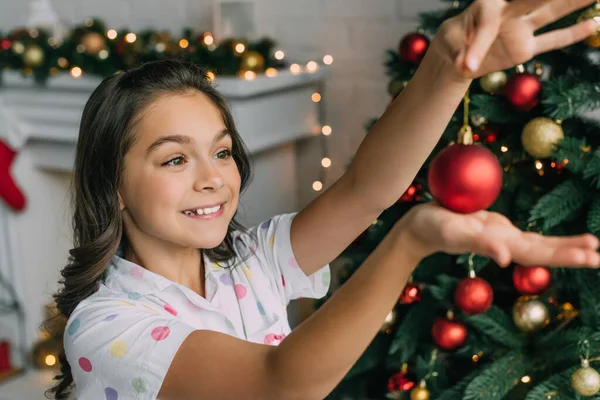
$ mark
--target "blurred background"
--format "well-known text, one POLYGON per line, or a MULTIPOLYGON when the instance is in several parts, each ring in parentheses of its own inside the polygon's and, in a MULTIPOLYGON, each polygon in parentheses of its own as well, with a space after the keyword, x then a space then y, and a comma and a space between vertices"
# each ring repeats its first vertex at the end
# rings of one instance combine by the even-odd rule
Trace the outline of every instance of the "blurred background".
MULTIPOLYGON (((39 388, 47 385, 50 374, 34 368, 56 362, 46 357, 56 349, 39 347, 55 327, 41 327, 42 321, 54 313, 50 301, 71 246, 67 196, 78 121, 84 102, 102 76, 140 61, 141 52, 152 58, 171 50, 171 46, 187 49, 202 63, 206 48, 228 47, 234 49, 209 62, 214 64, 216 83, 231 102, 241 133, 252 151, 256 169, 255 183, 242 199, 241 215, 251 225, 278 213, 297 211, 340 177, 365 134, 364 125, 372 115, 380 115, 390 101, 384 63, 386 48, 397 48, 400 38, 416 29, 418 12, 441 7, 438 0, 101 0, 0 0, 0 61, 7 70, 0 74, 0 179, 4 203, 0 201, 0 269, 5 285, 0 285, 0 339, 0 377, 12 375, 4 384, 0 378, 0 399, 39 399, 39 388), (61 40, 70 40, 68 52, 50 59, 49 51, 62 45, 61 40), (18 368, 25 368, 26 374, 15 378, 18 368), (238 60, 255 49, 254 53, 240 64, 238 60), (22 305, 17 311, 13 306, 15 299, 22 305)), ((291 308, 292 325, 312 311, 311 303, 291 308)))

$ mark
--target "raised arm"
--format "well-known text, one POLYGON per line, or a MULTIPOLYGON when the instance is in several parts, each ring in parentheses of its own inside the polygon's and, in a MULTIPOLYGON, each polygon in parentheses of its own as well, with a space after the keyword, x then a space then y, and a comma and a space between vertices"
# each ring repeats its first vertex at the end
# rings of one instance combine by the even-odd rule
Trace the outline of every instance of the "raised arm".
POLYGON ((214 400, 254 399, 261 400, 320 400, 333 390, 364 351, 377 333, 386 316, 396 303, 408 277, 421 258, 438 251, 451 253, 474 252, 495 258, 501 265, 507 265, 511 258, 522 265, 573 266, 599 266, 600 257, 597 253, 598 240, 588 235, 561 239, 520 232, 503 216, 493 213, 481 212, 474 215, 458 215, 432 205, 423 205, 414 208, 402 218, 360 268, 332 297, 328 302, 298 327, 277 347, 249 343, 223 334, 207 331, 194 331, 186 338, 176 354, 165 379, 159 398, 170 399, 204 398, 214 400))
POLYGON ((370 131, 360 146, 348 171, 339 181, 298 214, 292 228, 292 243, 299 265, 308 275, 335 258, 383 211, 395 203, 410 184, 438 141, 474 77, 500 70, 525 62, 537 54, 564 47, 581 40, 593 33, 597 25, 591 19, 566 29, 552 31, 538 36, 533 35, 537 30, 571 12, 590 4, 592 0, 516 0, 509 2, 502 0, 478 0, 459 15, 445 22, 438 31, 417 71, 407 86, 370 131))

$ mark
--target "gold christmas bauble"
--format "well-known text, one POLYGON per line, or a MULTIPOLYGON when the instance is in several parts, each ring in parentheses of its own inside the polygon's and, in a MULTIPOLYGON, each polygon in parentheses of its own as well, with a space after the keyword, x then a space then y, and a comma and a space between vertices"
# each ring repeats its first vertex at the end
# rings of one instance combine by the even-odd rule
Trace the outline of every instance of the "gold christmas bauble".
POLYGON ((583 396, 590 396, 594 395, 600 391, 600 375, 594 368, 590 367, 588 362, 585 359, 582 367, 575 371, 571 377, 571 385, 575 391, 579 394, 583 396))
POLYGON ((430 398, 430 394, 428 390, 424 387, 415 387, 410 393, 410 400, 429 400, 430 398))
POLYGON ((385 332, 392 327, 395 323, 397 319, 397 314, 396 310, 392 310, 386 317, 380 329, 381 332, 385 332))
POLYGON ((35 45, 31 45, 26 48, 22 58, 24 62, 28 67, 33 68, 40 66, 44 61, 45 54, 43 50, 39 46, 35 45))
POLYGON ((590 19, 594 19, 597 25, 597 30, 595 34, 593 34, 586 39, 585 38, 585 43, 591 46, 596 48, 600 48, 600 2, 596 2, 596 4, 590 8, 584 11, 580 16, 578 20, 580 22, 584 20, 590 19))
POLYGON ((256 72, 262 71, 264 67, 265 61, 262 55, 255 51, 250 51, 245 53, 242 57, 240 67, 241 70, 247 70, 251 71, 256 72))
POLYGON ((97 32, 91 32, 84 35, 81 42, 85 47, 85 52, 91 55, 96 55, 102 50, 106 49, 106 41, 103 35, 97 32))
POLYGON ((521 296, 516 302, 513 307, 513 320, 515 324, 521 331, 529 333, 542 329, 547 326, 550 321, 549 311, 545 304, 535 298, 526 296, 521 296))
POLYGON ((543 117, 532 119, 524 128, 521 136, 523 148, 532 156, 540 158, 547 158, 551 156, 554 148, 564 137, 564 132, 560 124, 549 118, 543 117))
POLYGON ((394 79, 389 82, 388 87, 388 94, 395 97, 396 96, 406 87, 407 83, 406 81, 398 80, 394 79))
POLYGON ((507 81, 507 74, 503 71, 493 72, 488 74, 481 77, 479 81, 481 86, 483 90, 491 94, 495 93, 502 88, 503 88, 507 81))

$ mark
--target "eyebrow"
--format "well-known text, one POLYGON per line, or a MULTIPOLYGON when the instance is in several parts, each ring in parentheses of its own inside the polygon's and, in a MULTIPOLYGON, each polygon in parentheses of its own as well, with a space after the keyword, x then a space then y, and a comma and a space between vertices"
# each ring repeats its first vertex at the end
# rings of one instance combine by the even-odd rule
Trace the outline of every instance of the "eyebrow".
MULTIPOLYGON (((175 134, 160 137, 151 144, 146 151, 147 154, 149 154, 165 143, 176 143, 184 145, 188 145, 194 142, 194 140, 191 136, 175 134)), ((224 129, 216 135, 213 139, 213 144, 228 136, 232 137, 232 133, 228 130, 224 129)))

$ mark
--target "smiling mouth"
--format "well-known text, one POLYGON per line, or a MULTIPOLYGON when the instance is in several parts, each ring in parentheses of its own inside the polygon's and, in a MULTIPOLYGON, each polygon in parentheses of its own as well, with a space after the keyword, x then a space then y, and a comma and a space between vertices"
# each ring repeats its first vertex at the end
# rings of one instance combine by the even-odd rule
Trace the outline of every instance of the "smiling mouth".
POLYGON ((206 217, 215 216, 221 215, 224 207, 224 203, 216 206, 207 208, 202 208, 187 210, 183 211, 182 213, 187 216, 191 217, 206 216, 206 217))

